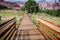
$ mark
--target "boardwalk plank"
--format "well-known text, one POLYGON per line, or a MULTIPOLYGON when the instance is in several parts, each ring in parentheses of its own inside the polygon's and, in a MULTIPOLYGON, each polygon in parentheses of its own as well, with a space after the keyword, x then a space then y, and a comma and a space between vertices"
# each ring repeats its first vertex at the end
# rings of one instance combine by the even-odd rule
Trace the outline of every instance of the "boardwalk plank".
POLYGON ((13 40, 45 40, 44 36, 40 33, 34 25, 33 22, 32 22, 27 14, 24 15, 24 16, 18 29, 17 36, 14 37, 17 38, 13 40))

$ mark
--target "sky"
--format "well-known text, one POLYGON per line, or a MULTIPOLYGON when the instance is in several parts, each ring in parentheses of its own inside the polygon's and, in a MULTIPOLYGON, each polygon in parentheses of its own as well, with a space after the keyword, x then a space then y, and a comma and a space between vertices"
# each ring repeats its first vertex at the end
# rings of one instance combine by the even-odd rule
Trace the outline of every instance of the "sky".
MULTIPOLYGON (((24 2, 28 0, 6 0, 6 1, 17 2, 15 1, 20 1, 24 2)), ((54 2, 55 0, 45 0, 48 2, 54 2)), ((37 2, 42 1, 46 1, 44 0, 36 0, 37 2)), ((55 1, 59 2, 58 1, 58 0, 55 1)))

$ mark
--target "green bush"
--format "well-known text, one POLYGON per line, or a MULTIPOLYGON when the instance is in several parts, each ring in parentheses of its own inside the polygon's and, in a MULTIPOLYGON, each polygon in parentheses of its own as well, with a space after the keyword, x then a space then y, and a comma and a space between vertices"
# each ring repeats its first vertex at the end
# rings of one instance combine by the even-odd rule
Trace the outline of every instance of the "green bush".
POLYGON ((56 16, 60 16, 60 9, 58 9, 56 13, 56 16))
POLYGON ((56 10, 46 10, 41 12, 43 12, 53 16, 58 16, 56 17, 60 16, 60 9, 56 10))
POLYGON ((40 9, 39 10, 40 13, 44 11, 40 9))
POLYGON ((56 12, 55 10, 46 10, 45 12, 50 15, 53 15, 54 16, 56 12))
POLYGON ((7 7, 5 6, 0 5, 0 9, 7 9, 7 7))

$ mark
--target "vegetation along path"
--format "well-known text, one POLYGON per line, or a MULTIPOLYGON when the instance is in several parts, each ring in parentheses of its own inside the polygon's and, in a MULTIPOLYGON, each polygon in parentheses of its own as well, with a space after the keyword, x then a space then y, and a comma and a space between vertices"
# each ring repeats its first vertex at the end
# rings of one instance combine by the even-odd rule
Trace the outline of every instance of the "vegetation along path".
POLYGON ((32 21, 30 19, 28 14, 25 14, 22 20, 17 32, 13 39, 14 40, 45 40, 44 36, 40 33, 34 25, 32 21))

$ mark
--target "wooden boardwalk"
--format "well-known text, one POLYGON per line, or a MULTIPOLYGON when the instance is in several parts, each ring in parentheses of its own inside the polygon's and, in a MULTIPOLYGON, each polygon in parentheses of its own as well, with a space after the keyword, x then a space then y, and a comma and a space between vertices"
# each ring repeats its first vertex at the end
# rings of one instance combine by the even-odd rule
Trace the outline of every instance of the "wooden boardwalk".
POLYGON ((34 25, 32 21, 30 19, 28 15, 29 14, 25 14, 22 20, 17 32, 16 33, 13 39, 14 40, 45 40, 44 36, 40 33, 34 25))

